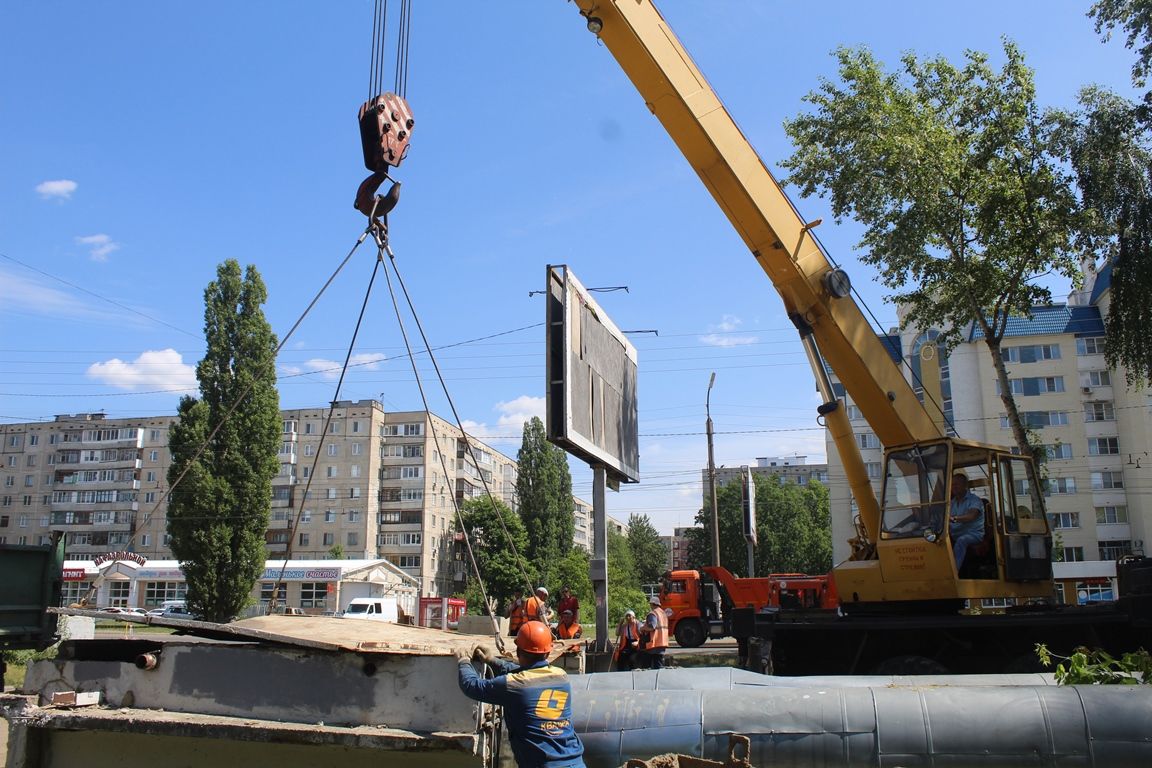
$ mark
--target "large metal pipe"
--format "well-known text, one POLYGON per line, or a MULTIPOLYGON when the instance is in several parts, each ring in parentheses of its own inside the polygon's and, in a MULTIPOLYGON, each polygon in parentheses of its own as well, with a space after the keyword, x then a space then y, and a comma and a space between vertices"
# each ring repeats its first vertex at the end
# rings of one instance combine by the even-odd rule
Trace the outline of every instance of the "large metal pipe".
POLYGON ((1152 688, 1141 686, 968 685, 953 686, 936 683, 857 685, 859 678, 825 679, 845 685, 784 686, 752 683, 747 678, 713 669, 694 675, 678 674, 689 670, 604 674, 572 678, 574 716, 589 768, 620 766, 627 759, 674 753, 724 760, 730 732, 751 737, 751 763, 756 766, 944 766, 993 765, 1145 767, 1152 763, 1152 688))

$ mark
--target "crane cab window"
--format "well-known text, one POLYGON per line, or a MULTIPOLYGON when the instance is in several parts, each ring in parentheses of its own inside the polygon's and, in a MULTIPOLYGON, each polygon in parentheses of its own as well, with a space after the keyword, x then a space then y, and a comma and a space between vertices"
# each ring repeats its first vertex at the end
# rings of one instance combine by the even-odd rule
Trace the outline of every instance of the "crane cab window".
POLYGON ((887 460, 884 488, 881 537, 889 539, 894 538, 922 537, 929 531, 939 534, 942 528, 946 510, 947 471, 949 460, 949 451, 947 445, 940 444, 889 453, 887 460))

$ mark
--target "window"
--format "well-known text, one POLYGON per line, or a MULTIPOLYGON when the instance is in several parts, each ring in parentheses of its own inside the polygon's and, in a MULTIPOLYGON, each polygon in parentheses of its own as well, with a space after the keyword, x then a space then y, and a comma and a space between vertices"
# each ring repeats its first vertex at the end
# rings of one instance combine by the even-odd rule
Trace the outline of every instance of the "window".
POLYGON ((321 609, 325 608, 328 589, 328 582, 301 582, 301 590, 300 607, 321 609))
POLYGON ((360 433, 360 422, 354 420, 352 423, 352 433, 360 433))
POLYGON ((14 477, 10 475, 5 477, 4 483, 5 487, 12 487, 14 484, 14 477))
MULTIPOLYGON (((1055 376, 1053 377, 1032 377, 1009 379, 1012 394, 1026 396, 1065 392, 1063 376, 1055 376)), ((996 390, 998 395, 1001 394, 999 382, 997 382, 996 390)))
MULTIPOLYGON (((8 527, 10 522, 10 516, 5 515, 0 517, 0 527, 8 527)), ((7 498, 11 497, 4 497, 7 498)))
POLYGON ((1080 356, 1105 353, 1105 337, 1084 337, 1076 339, 1076 345, 1077 355, 1080 356))
POLYGON ((336 421, 332 421, 329 426, 329 434, 340 434, 340 424, 336 421))
POLYGON ((352 523, 356 523, 360 522, 361 516, 361 512, 358 510, 348 510, 347 513, 348 522, 352 523))
POLYGON ((360 478, 360 464, 350 466, 350 477, 355 478, 360 478))
POLYGON ((338 446, 335 444, 329 444, 327 448, 327 455, 334 457, 338 455, 338 446))
POLYGON ((349 499, 359 499, 361 496, 361 487, 353 487, 349 489, 349 499))
POLYGON ((401 501, 422 501, 424 497, 424 493, 422 489, 401 489, 401 501))
POLYGON ((405 466, 401 468, 401 479, 416 479, 422 477, 422 466, 405 466))
POLYGON ((337 490, 334 488, 327 488, 326 491, 326 499, 337 499, 337 490))
POLYGON ((20 437, 17 435, 10 435, 8 443, 9 447, 19 447, 20 443, 20 437))
POLYGON ((1115 597, 1110 579, 1103 578, 1097 581, 1076 583, 1077 603, 1081 605, 1096 602, 1108 602, 1113 601, 1115 597))
POLYGON ((289 531, 276 531, 271 533, 268 539, 268 544, 287 544, 289 540, 289 531))
POLYGON ((1053 529, 1061 529, 1080 528, 1079 513, 1048 513, 1049 523, 1053 529))
POLYGON ((150 441, 159 441, 161 438, 161 430, 157 429, 151 429, 150 432, 150 441))
POLYGON ((400 435, 400 425, 390 424, 388 425, 381 425, 380 430, 380 437, 395 436, 400 435))
POLYGON ((880 448, 880 442, 874 433, 862 433, 855 435, 855 437, 860 449, 876 449, 880 448))
POLYGON ((362 454, 362 443, 351 443, 351 455, 358 456, 362 454))
POLYGON ((392 558, 399 567, 404 568, 420 568, 420 555, 399 555, 392 558))
POLYGON ((1110 376, 1110 372, 1106 370, 1089 371, 1081 372, 1080 377, 1081 385, 1085 387, 1111 386, 1110 376))
POLYGON ((866 462, 865 466, 868 478, 871 480, 876 480, 882 478, 882 464, 879 462, 866 462))
POLYGON ((1115 420, 1114 404, 1110 401, 1097 401, 1084 404, 1085 422, 1111 421, 1115 420))
POLYGON ((1074 477, 1055 477, 1053 478, 1047 478, 1044 482, 1045 495, 1064 495, 1076 493, 1076 485, 1074 477))
POLYGON ((394 502, 401 501, 401 489, 396 487, 381 488, 379 494, 381 502, 394 502))
POLYGON ((1120 489, 1124 487, 1122 472, 1093 472, 1091 475, 1091 482, 1093 490, 1120 489))
POLYGON ((33 454, 26 455, 26 467, 33 468, 36 466, 37 455, 33 454))
POLYGON ((156 495, 155 492, 145 492, 144 499, 145 503, 154 503, 156 499, 156 495))
POLYGON ((18 517, 18 527, 23 528, 27 528, 29 525, 29 516, 25 514, 18 517))
POLYGON ((34 480, 35 476, 30 474, 24 476, 24 487, 34 487, 34 480))
POLYGON ((140 535, 140 544, 142 548, 146 548, 150 546, 151 540, 151 535, 146 533, 140 535))
POLYGON ((156 478, 156 474, 154 470, 149 470, 146 474, 146 482, 155 482, 156 478))
POLYGON ((25 495, 22 499, 23 506, 31 506, 32 502, 32 495, 25 495))
POLYGON ((1100 559, 1105 561, 1116 560, 1123 556, 1132 553, 1132 543, 1128 540, 1102 540, 1098 542, 1100 559))
POLYGON ((301 510, 301 523, 311 523, 312 514, 310 510, 301 510))
POLYGON ((863 420, 862 410, 857 406, 851 404, 847 406, 847 413, 849 420, 863 420))
POLYGON ((410 423, 404 425, 404 436, 419 436, 423 435, 423 423, 410 423))
POLYGON ((378 522, 382 524, 399 523, 401 519, 401 513, 398 511, 390 511, 388 512, 380 512, 378 518, 378 522))
POLYGON ((338 477, 338 467, 332 465, 326 466, 326 476, 329 478, 338 477))
POLYGON ((154 462, 159 460, 159 451, 155 450, 152 450, 149 455, 149 460, 154 462))
POLYGON ((1065 460, 1073 458, 1072 445, 1064 443, 1060 443, 1043 446, 1048 460, 1065 460))
POLYGON ((1083 562, 1084 560, 1083 546, 1067 547, 1067 546, 1063 548, 1063 562, 1083 562))
POLYGON ((346 535, 346 544, 349 546, 358 546, 359 536, 358 532, 348 532, 346 535))
POLYGON ((422 542, 422 533, 418 532, 406 532, 401 534, 401 545, 411 546, 412 545, 420 545, 422 542))
POLYGON ((315 451, 315 446, 309 443, 305 445, 303 451, 304 455, 309 457, 314 455, 315 451))
POLYGON ((310 545, 310 534, 306 533, 300 533, 298 537, 298 545, 302 547, 306 547, 310 545))
POLYGON ((311 422, 306 422, 305 424, 304 433, 308 435, 314 434, 314 424, 311 422))
POLYGON ((1129 523, 1128 514, 1126 505, 1117 505, 1115 506, 1101 506, 1095 508, 1096 524, 1108 524, 1129 523))
POLYGON ((302 476, 306 480, 310 475, 311 467, 305 466, 303 467, 302 476))
POLYGON ((399 534, 395 533, 383 533, 378 535, 377 540, 377 544, 380 546, 397 546, 399 543, 399 534))
POLYGON ((1114 437, 1107 437, 1103 438, 1092 438, 1088 440, 1089 455, 1114 455, 1119 453, 1118 438, 1114 437))
POLYGON ((15 455, 9 455, 7 459, 7 467, 17 467, 17 460, 19 458, 15 455))
POLYGON ((402 455, 406 458, 420 458, 424 456, 423 445, 410 445, 402 445, 402 455))
POLYGON ((325 510, 324 517, 324 523, 333 523, 336 521, 336 517, 337 513, 336 510, 329 509, 325 510))
POLYGON ((323 546, 332 546, 335 540, 333 533, 323 533, 323 546))
POLYGON ((1026 346, 1004 347, 1002 352, 1005 362, 1022 363, 1031 363, 1046 360, 1061 359, 1059 345, 1024 345, 1026 346))
MULTIPOLYGON (((260 602, 264 605, 269 604, 272 600, 275 582, 261 582, 260 587, 260 602)), ((276 591, 276 601, 281 604, 287 601, 287 585, 282 583, 276 591)))
POLYGON ((28 440, 28 446, 34 446, 38 445, 38 435, 32 434, 34 435, 29 435, 28 440))
POLYGON ((159 607, 167 600, 182 600, 186 598, 186 582, 168 581, 158 581, 156 582, 145 582, 145 596, 144 605, 150 607, 159 607))
POLYGON ((282 432, 285 434, 295 434, 297 430, 297 422, 293 420, 284 420, 282 423, 282 432))

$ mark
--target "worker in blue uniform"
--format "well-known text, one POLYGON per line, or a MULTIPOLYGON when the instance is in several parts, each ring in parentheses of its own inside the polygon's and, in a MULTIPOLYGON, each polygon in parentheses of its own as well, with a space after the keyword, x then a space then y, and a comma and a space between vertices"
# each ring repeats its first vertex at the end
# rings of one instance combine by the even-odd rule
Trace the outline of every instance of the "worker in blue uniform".
POLYGON ((522 626, 515 637, 518 665, 498 658, 494 650, 486 646, 477 646, 471 651, 460 649, 456 653, 459 664, 459 687, 470 699, 502 706, 514 756, 519 768, 584 768, 583 746, 573 728, 570 683, 564 670, 548 665, 547 656, 552 649, 553 639, 550 628, 542 622, 530 621, 522 626), (488 663, 499 676, 484 680, 472 665, 473 659, 488 663))

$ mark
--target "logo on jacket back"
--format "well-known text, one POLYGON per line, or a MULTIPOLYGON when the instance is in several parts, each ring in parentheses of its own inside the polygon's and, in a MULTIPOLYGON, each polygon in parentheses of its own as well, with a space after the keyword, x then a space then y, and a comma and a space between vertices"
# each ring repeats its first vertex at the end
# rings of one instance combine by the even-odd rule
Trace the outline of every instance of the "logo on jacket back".
POLYGON ((569 694, 563 690, 555 689, 544 689, 540 693, 535 706, 535 713, 537 717, 546 720, 557 720, 562 716, 569 694))

